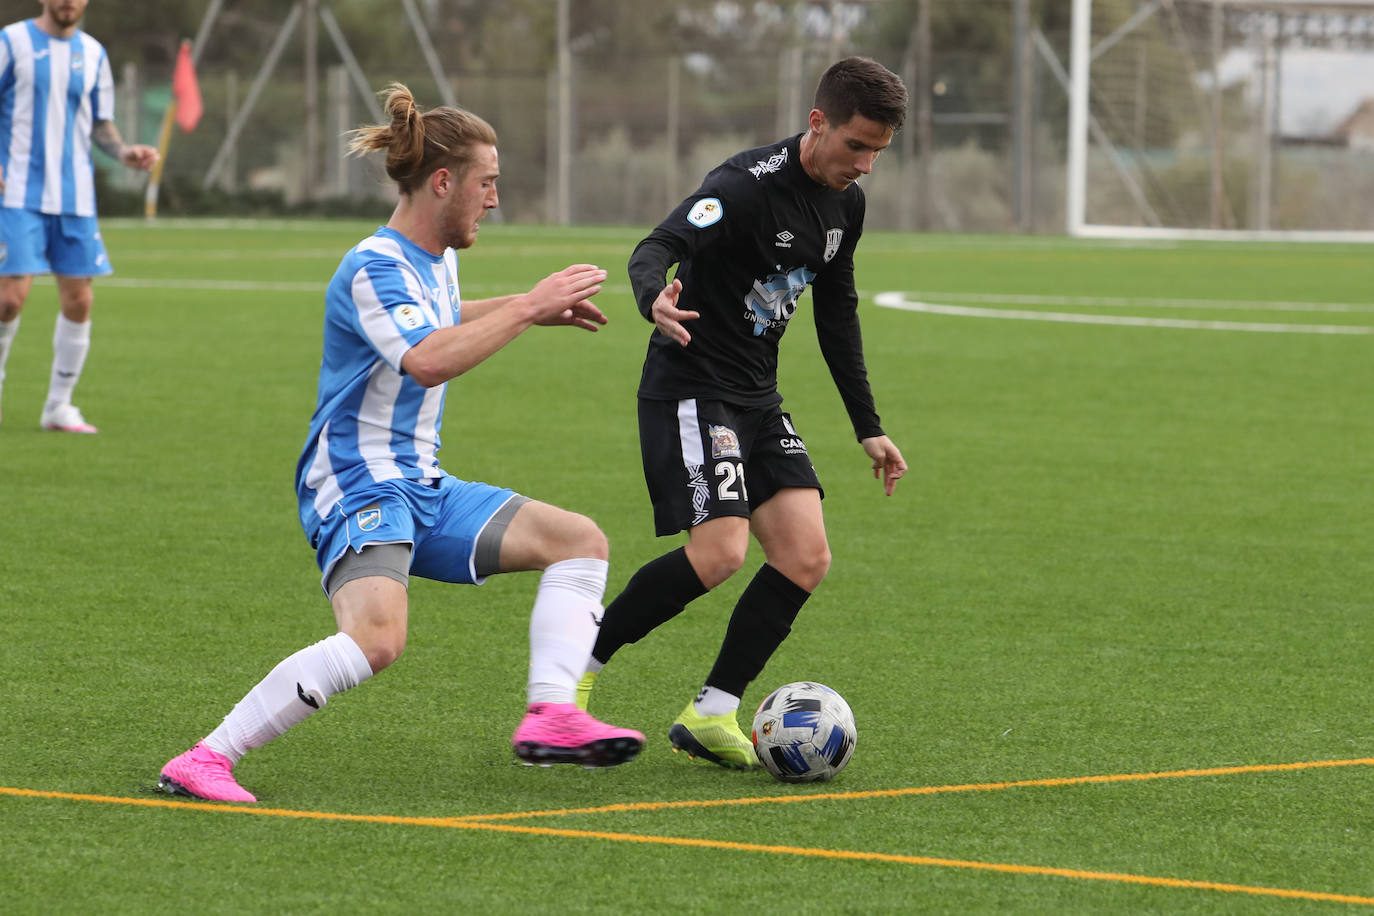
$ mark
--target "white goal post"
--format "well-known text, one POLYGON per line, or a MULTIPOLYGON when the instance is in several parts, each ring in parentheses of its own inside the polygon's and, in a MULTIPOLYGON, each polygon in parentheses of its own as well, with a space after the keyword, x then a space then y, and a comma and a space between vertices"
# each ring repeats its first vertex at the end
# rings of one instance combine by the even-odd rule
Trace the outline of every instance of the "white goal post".
POLYGON ((1114 238, 1374 242, 1374 44, 1374 0, 1072 0, 1066 198, 1067 232, 1074 236, 1114 238))

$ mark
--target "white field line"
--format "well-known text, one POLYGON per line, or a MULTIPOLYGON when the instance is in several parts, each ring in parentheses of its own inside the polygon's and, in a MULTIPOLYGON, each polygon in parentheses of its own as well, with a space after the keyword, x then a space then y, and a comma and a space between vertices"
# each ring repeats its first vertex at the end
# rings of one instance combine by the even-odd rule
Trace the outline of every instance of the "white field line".
POLYGON ((912 301, 902 292, 882 292, 873 297, 876 304, 883 307, 916 312, 965 317, 1144 327, 1245 332, 1365 335, 1374 334, 1374 326, 1318 325, 1217 321, 1075 313, 983 308, 912 301))
MULTIPOLYGON (((110 276, 95 278, 96 287, 139 289, 195 290, 239 292, 286 292, 323 293, 327 287, 326 281, 268 281, 174 278, 144 278, 110 276)), ((490 283, 469 282, 462 285, 464 293, 505 294, 524 291, 517 288, 490 283)), ((630 294, 629 285, 619 286, 602 286, 604 294, 630 294)), ((51 275, 39 275, 34 278, 37 285, 55 285, 51 275)))
MULTIPOLYGON (((154 220, 135 217, 103 217, 99 220, 102 228, 181 232, 188 230, 231 231, 250 231, 258 233, 282 233, 345 230, 361 226, 366 232, 385 221, 385 215, 377 218, 304 218, 294 219, 235 217, 160 217, 154 220)), ((565 241, 568 235, 567 227, 534 225, 489 223, 488 229, 530 236, 544 235, 557 241, 565 241)), ((578 238, 619 238, 635 234, 636 229, 611 226, 578 226, 574 230, 578 238)))
POLYGON ((132 260, 140 262, 157 261, 184 261, 191 257, 198 261, 210 260, 244 262, 267 260, 306 260, 327 259, 336 263, 348 249, 346 244, 327 248, 298 248, 290 247, 273 249, 227 248, 220 247, 190 251, 183 249, 157 249, 141 248, 132 252, 120 252, 120 262, 132 260))
MULTIPOLYGON (((305 292, 322 293, 327 287, 327 283, 320 281, 276 281, 189 279, 161 278, 153 279, 110 276, 96 278, 95 287, 141 289, 277 292, 305 292)), ((35 278, 35 284, 53 284, 52 276, 40 276, 35 278)))
MULTIPOLYGON (((1374 334, 1374 326, 1288 324, 1214 321, 967 307, 926 302, 925 297, 970 302, 1010 302, 1029 305, 1056 304, 1076 306, 1201 309, 1227 309, 1357 313, 1374 312, 1374 304, 1320 303, 1129 298, 1121 297, 1056 297, 1014 294, 880 292, 871 297, 878 306, 901 310, 966 317, 1169 328, 1253 332, 1363 335, 1374 334)), ((328 284, 321 281, 275 281, 114 277, 97 278, 97 285, 116 288, 242 292, 283 292, 322 293, 328 284)), ((510 292, 493 284, 471 283, 463 287, 469 293, 510 292)), ((628 286, 613 285, 602 288, 605 294, 629 294, 628 286)), ((35 277, 38 284, 53 284, 51 276, 35 277)))
MULTIPOLYGON (((352 247, 345 243, 326 248, 300 248, 290 247, 275 249, 249 248, 227 248, 201 249, 190 253, 184 249, 155 249, 143 248, 130 252, 120 252, 119 262, 184 261, 190 256, 201 262, 206 260, 244 262, 271 260, 325 260, 335 264, 352 247)), ((506 258, 552 257, 556 255, 567 256, 573 261, 582 260, 597 252, 607 253, 613 250, 618 260, 623 251, 623 246, 595 242, 578 244, 501 246, 484 250, 480 256, 506 258)))
POLYGON ((1374 303, 1340 303, 1257 300, 1225 300, 1149 297, 1071 296, 1052 296, 1010 293, 967 293, 943 291, 912 291, 901 294, 922 302, 948 302, 969 304, 994 303, 1021 305, 1060 305, 1074 307, 1164 308, 1182 309, 1356 313, 1374 313, 1374 303))

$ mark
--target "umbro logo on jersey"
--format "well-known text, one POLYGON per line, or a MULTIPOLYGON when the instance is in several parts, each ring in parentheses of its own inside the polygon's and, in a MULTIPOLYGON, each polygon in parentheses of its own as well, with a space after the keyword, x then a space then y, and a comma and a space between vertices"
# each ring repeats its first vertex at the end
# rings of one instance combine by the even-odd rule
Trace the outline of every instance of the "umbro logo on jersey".
POLYGON ((776 238, 775 247, 791 248, 791 240, 796 237, 788 230, 784 230, 776 234, 776 238))
POLYGON ((778 172, 788 160, 787 149, 785 148, 765 160, 758 160, 755 166, 749 168, 750 173, 759 180, 763 175, 778 172))

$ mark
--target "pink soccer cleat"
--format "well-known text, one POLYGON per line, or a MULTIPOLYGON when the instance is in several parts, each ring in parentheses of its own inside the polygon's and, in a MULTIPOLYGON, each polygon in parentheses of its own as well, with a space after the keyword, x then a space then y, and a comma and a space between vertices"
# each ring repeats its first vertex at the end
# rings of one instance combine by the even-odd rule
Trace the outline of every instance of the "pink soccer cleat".
POLYGON ((514 753, 527 765, 547 766, 558 763, 579 764, 589 769, 614 766, 631 760, 642 750, 644 735, 636 730, 619 728, 600 722, 573 703, 532 703, 512 738, 514 753))
POLYGON ((215 801, 257 802, 256 797, 244 789, 237 783, 232 774, 233 765, 228 758, 212 750, 203 743, 197 743, 192 749, 174 758, 163 767, 159 777, 158 788, 169 793, 215 801))
POLYGON ((84 434, 94 434, 98 432, 97 427, 86 422, 79 409, 71 404, 62 404, 50 410, 45 409, 42 414, 41 425, 45 430, 84 434))

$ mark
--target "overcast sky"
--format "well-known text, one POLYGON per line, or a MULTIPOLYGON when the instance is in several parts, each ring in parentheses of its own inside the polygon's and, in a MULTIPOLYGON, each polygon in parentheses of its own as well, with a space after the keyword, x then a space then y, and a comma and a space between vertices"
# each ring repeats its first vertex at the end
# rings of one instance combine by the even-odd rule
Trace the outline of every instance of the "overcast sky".
MULTIPOLYGON (((1312 135, 1327 133, 1353 112, 1365 98, 1374 97, 1374 53, 1290 50, 1283 53, 1281 61, 1281 90, 1280 127, 1283 134, 1312 135)), ((1235 51, 1228 55, 1222 66, 1223 84, 1239 79, 1250 79, 1254 57, 1247 51, 1235 51)))

